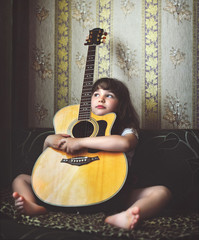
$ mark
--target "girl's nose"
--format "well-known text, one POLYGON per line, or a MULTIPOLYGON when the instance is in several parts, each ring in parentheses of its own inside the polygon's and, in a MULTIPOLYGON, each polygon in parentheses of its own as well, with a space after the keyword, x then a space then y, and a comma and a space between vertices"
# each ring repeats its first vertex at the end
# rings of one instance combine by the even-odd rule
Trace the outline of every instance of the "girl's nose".
POLYGON ((105 102, 105 100, 103 96, 100 96, 99 101, 100 102, 105 102))

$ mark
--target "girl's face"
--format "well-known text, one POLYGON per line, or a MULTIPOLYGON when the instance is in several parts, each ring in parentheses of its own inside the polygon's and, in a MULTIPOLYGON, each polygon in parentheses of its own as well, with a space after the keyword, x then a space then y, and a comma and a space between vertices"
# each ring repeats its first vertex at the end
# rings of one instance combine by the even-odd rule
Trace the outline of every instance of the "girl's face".
POLYGON ((118 104, 118 99, 115 95, 114 93, 109 90, 104 90, 100 88, 93 93, 91 100, 91 106, 92 112, 96 115, 102 116, 103 115, 112 112, 116 112, 118 104))

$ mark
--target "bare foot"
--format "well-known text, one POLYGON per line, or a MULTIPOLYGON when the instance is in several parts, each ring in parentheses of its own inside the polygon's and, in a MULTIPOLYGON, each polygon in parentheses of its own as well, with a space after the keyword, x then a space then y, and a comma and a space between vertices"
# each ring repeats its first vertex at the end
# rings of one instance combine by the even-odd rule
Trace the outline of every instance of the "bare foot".
POLYGON ((45 207, 37 205, 36 203, 28 201, 24 197, 20 195, 16 192, 14 192, 13 195, 13 197, 15 201, 15 206, 17 210, 19 213, 31 216, 33 216, 47 213, 47 211, 45 207))
POLYGON ((105 222, 109 224, 114 225, 114 226, 126 229, 133 229, 136 225, 138 223, 139 217, 139 208, 135 206, 128 209, 127 210, 117 214, 110 216, 105 219, 105 222))

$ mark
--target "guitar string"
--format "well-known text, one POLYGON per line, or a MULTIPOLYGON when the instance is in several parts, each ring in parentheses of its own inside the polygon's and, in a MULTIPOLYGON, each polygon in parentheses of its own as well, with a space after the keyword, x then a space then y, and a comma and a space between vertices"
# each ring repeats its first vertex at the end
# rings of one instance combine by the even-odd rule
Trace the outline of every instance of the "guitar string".
POLYGON ((88 120, 90 120, 91 108, 91 93, 93 81, 94 71, 95 58, 95 54, 96 46, 95 45, 93 46, 89 46, 88 49, 87 59, 85 72, 84 79, 83 87, 82 91, 84 92, 84 96, 82 92, 82 94, 80 106, 79 119, 80 121, 80 118, 84 120, 86 120, 85 127, 83 135, 86 136, 89 134, 90 135, 92 135, 91 131, 92 129, 93 124, 88 120), (86 95, 85 93, 86 90, 86 95), (92 77, 92 81, 91 79, 92 77))

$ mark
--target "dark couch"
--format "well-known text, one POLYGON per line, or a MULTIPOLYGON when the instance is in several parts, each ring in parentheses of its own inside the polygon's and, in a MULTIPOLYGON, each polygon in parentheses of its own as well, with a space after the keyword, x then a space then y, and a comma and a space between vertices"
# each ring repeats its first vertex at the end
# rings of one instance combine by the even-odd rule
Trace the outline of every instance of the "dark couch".
MULTIPOLYGON (((141 222, 136 229, 129 231, 110 226, 104 223, 105 213, 99 208, 97 212, 84 212, 84 213, 56 210, 50 211, 46 215, 34 217, 23 216, 19 216, 14 209, 10 186, 1 191, 1 202, 0 206, 1 222, 1 239, 86 239, 99 240, 128 239, 134 239, 138 240, 145 239, 199 239, 199 199, 198 195, 199 189, 199 130, 141 130, 139 143, 134 157, 132 167, 128 172, 137 179, 132 179, 132 184, 136 187, 141 187, 161 184, 169 187, 173 193, 173 199, 169 206, 157 216, 141 222)), ((42 150, 43 143, 46 136, 53 133, 53 129, 30 129, 22 131, 15 131, 13 138, 14 147, 13 164, 13 178, 20 173, 31 173, 32 167, 42 150)))

